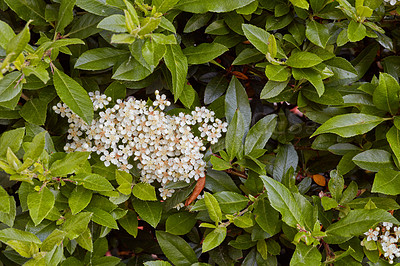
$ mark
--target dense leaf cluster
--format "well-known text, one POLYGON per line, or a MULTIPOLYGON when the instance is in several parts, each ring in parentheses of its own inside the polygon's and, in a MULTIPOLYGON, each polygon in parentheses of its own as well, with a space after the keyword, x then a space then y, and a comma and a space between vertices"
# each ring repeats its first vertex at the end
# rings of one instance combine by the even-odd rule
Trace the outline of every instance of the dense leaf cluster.
MULTIPOLYGON (((0 169, 0 265, 289 265, 387 265, 388 249, 369 229, 394 224, 391 239, 396 239, 399 223, 400 165, 400 99, 399 14, 394 1, 371 0, 30 0, 0 0, 0 169), (229 126, 218 143, 205 143, 204 160, 207 164, 206 176, 187 182, 167 181, 162 187, 176 192, 164 201, 156 192, 161 185, 144 183, 138 166, 133 157, 127 159, 132 168, 126 173, 113 164, 106 166, 97 153, 75 148, 64 152, 70 125, 75 119, 54 113, 53 106, 64 104, 88 126, 100 118, 88 93, 102 91, 113 107, 131 95, 152 107, 157 89, 173 103, 164 110, 171 117, 192 113, 198 107, 205 106, 229 126)), ((202 135, 193 125, 193 134, 202 135)))

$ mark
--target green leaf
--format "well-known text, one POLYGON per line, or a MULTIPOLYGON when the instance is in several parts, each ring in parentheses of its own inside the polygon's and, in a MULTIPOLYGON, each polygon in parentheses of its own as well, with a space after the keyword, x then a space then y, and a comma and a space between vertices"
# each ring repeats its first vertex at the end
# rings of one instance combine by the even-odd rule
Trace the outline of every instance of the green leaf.
POLYGON ((10 40, 16 35, 13 30, 6 22, 2 21, 0 21, 0 47, 4 49, 5 50, 10 40))
POLYGON ((82 234, 87 228, 93 214, 90 212, 81 212, 73 216, 68 217, 63 224, 62 229, 63 231, 67 232, 66 238, 67 237, 71 240, 76 238, 82 234))
POLYGON ((115 220, 111 214, 99 208, 93 207, 87 207, 86 210, 93 213, 92 217, 92 221, 100 225, 108 227, 114 229, 118 229, 118 226, 115 220))
POLYGON ((296 151, 293 145, 291 144, 286 144, 281 146, 280 146, 275 160, 274 162, 273 175, 274 179, 280 182, 281 182, 283 178, 291 167, 294 170, 296 170, 298 162, 298 156, 296 151))
POLYGON ((126 89, 125 85, 117 81, 114 81, 108 86, 104 92, 104 94, 110 97, 111 97, 114 102, 118 99, 124 99, 126 96, 126 89))
POLYGON ((21 241, 25 242, 29 242, 37 244, 41 244, 42 243, 38 237, 31 233, 13 228, 9 228, 1 230, 0 231, 0 241, 1 241, 6 244, 8 241, 13 240, 21 241))
POLYGON ((242 65, 251 63, 258 62, 265 58, 265 56, 256 49, 252 48, 246 48, 240 52, 232 63, 232 65, 242 65))
POLYGON ((120 10, 116 8, 106 4, 106 1, 100 0, 77 0, 76 3, 77 6, 93 14, 95 14, 99 16, 108 16, 112 15, 116 13, 120 13, 120 10))
POLYGON ((391 169, 383 168, 375 175, 375 177, 371 191, 371 192, 376 193, 382 193, 388 195, 395 195, 400 194, 400 186, 399 188, 400 180, 400 172, 391 169))
POLYGON ((20 149, 25 133, 25 127, 21 127, 16 129, 7 131, 2 134, 0 138, 0 158, 4 158, 6 157, 7 149, 9 148, 15 153, 20 149))
POLYGON ((253 150, 262 149, 264 148, 275 129, 277 122, 277 115, 268 115, 261 119, 252 127, 250 129, 246 137, 244 145, 244 154, 246 155, 250 154, 253 150))
POLYGON ((216 171, 209 169, 207 169, 207 174, 205 187, 209 190, 215 193, 215 192, 224 191, 231 191, 239 193, 241 193, 232 179, 227 173, 220 171, 216 171))
POLYGON ((392 159, 392 155, 388 152, 384 150, 376 149, 371 149, 360 153, 353 157, 353 162, 360 167, 367 170, 375 172, 385 168, 390 168, 392 169, 394 167, 392 159))
POLYGON ((199 0, 180 0, 178 4, 173 7, 179 9, 183 11, 194 13, 198 13, 215 12, 219 13, 224 12, 228 12, 245 6, 253 2, 255 0, 231 0, 211 1, 207 1, 207 2, 199 0))
POLYGON ((269 64, 271 65, 267 65, 265 69, 265 73, 268 79, 273 81, 282 82, 286 81, 289 77, 290 75, 290 71, 286 66, 280 65, 275 65, 269 64))
POLYGON ((272 236, 276 234, 280 231, 281 227, 280 216, 278 212, 271 206, 267 199, 259 199, 256 204, 253 212, 255 216, 255 219, 257 223, 262 229, 263 230, 272 236))
POLYGON ((328 236, 326 239, 327 243, 338 244, 343 241, 338 240, 333 237, 337 236, 341 238, 350 238, 354 236, 358 237, 378 223, 383 221, 398 224, 400 222, 389 213, 384 210, 380 209, 373 209, 369 210, 365 209, 359 209, 357 210, 351 210, 347 216, 334 223, 327 228, 326 232, 328 236))
POLYGON ((47 132, 48 131, 43 131, 35 136, 32 141, 29 145, 28 149, 26 150, 23 158, 25 162, 28 158, 30 159, 34 162, 37 160, 44 150, 45 146, 45 136, 47 132))
POLYGON ((194 102, 196 98, 197 93, 190 84, 185 84, 184 89, 181 94, 179 98, 179 99, 183 104, 186 108, 190 109, 194 102))
POLYGON ((154 228, 156 228, 161 218, 162 210, 162 206, 160 202, 156 201, 152 202, 148 201, 143 201, 135 198, 133 201, 133 207, 140 217, 142 219, 148 223, 154 228))
POLYGON ((22 87, 22 85, 20 81, 21 76, 21 72, 11 72, 3 77, 0 81, 0 102, 5 102, 14 99, 14 97, 18 97, 19 100, 18 94, 20 94, 22 87))
POLYGON ((119 224, 131 235, 135 237, 137 236, 138 232, 138 221, 136 213, 132 210, 129 210, 127 214, 125 216, 118 220, 119 224))
POLYGON ((180 0, 156 0, 151 3, 157 7, 157 11, 163 13, 165 13, 174 7, 179 1, 180 0))
POLYGON ((382 110, 390 112, 392 115, 398 112, 399 106, 399 95, 400 87, 396 79, 392 76, 386 73, 380 73, 379 80, 379 85, 375 89, 373 95, 373 101, 376 107, 382 110))
POLYGON ((56 25, 55 31, 60 33, 63 34, 64 32, 65 27, 69 25, 72 22, 73 18, 73 9, 75 5, 76 1, 77 0, 61 0, 61 4, 59 8, 58 17, 56 25))
POLYGON ((7 56, 9 57, 9 61, 11 62, 18 58, 18 57, 22 52, 23 51, 30 40, 30 36, 29 25, 31 22, 31 20, 29 20, 22 31, 17 35, 11 39, 7 45, 6 50, 7 56))
POLYGON ((166 221, 166 232, 176 235, 184 235, 190 232, 190 231, 196 223, 197 222, 196 215, 197 214, 186 212, 180 212, 169 216, 166 221))
POLYGON ((265 30, 253 25, 249 24, 243 24, 242 27, 244 33, 246 37, 261 53, 266 54, 268 53, 268 39, 270 34, 266 31, 265 30))
POLYGON ((33 25, 47 25, 47 23, 45 17, 46 4, 45 1, 41 0, 4 0, 11 9, 21 18, 26 21, 33 20, 33 25))
POLYGON ((179 45, 166 45, 166 53, 164 56, 165 63, 167 67, 170 71, 172 76, 172 83, 173 87, 172 91, 174 95, 175 101, 179 98, 184 88, 186 81, 186 77, 188 70, 188 64, 186 56, 183 53, 179 45))
POLYGON ((171 44, 177 44, 177 39, 176 41, 175 35, 171 34, 172 35, 166 35, 158 33, 153 33, 151 36, 155 43, 160 44, 166 45, 171 44))
POLYGON ((40 125, 44 125, 45 121, 46 121, 47 111, 47 103, 41 99, 39 98, 33 98, 24 104, 20 111, 20 115, 27 121, 33 124, 40 125))
POLYGON ((219 158, 215 156, 211 156, 211 157, 210 161, 212 165, 214 170, 224 170, 229 169, 233 166, 231 164, 223 159, 219 158))
POLYGON ((298 51, 300 52, 295 53, 290 56, 286 62, 287 65, 294 68, 307 68, 312 67, 321 63, 323 60, 315 54, 313 53, 302 51, 298 51))
POLYGON ((307 22, 306 33, 306 37, 313 43, 323 48, 325 48, 327 43, 331 36, 328 28, 325 24, 321 24, 315 21, 316 20, 312 20, 307 22))
POLYGON ((297 80, 305 79, 309 81, 315 88, 317 91, 319 98, 323 95, 325 91, 325 87, 323 81, 322 82, 323 77, 321 76, 320 72, 316 70, 311 68, 305 69, 300 69, 294 68, 292 69, 293 73, 293 77, 297 80))
POLYGON ((103 18, 98 16, 88 13, 80 17, 79 19, 72 23, 72 26, 68 34, 71 37, 83 39, 88 37, 101 31, 101 30, 96 27, 100 20, 103 18))
POLYGON ((78 213, 84 209, 90 202, 92 198, 92 191, 78 185, 75 188, 72 192, 68 199, 68 203, 72 213, 74 215, 78 213))
MULTIPOLYGON (((16 203, 13 196, 12 198, 11 195, 9 198, 8 196, 10 208, 8 213, 2 212, 0 212, 0 221, 10 227, 13 227, 15 221, 16 213, 16 203)), ((4 204, 7 205, 7 204, 8 203, 4 204)))
POLYGON ((67 234, 67 232, 56 229, 50 233, 43 242, 41 246, 41 251, 45 251, 47 252, 51 251, 54 247, 60 245, 64 239, 67 234))
POLYGON ((44 187, 41 191, 37 192, 31 192, 28 196, 27 200, 29 211, 30 216, 35 225, 36 225, 40 224, 43 220, 50 212, 53 207, 55 202, 55 198, 52 192, 46 187, 44 187))
POLYGON ((204 200, 210 217, 214 222, 218 222, 222 221, 222 214, 221 209, 216 198, 211 194, 207 192, 204 192, 204 200))
POLYGON ((244 209, 247 205, 249 201, 246 197, 238 193, 230 191, 222 191, 214 194, 215 199, 216 199, 219 204, 218 205, 222 211, 223 213, 227 213, 232 214, 236 212, 238 212, 244 209))
POLYGON ((393 127, 388 131, 386 135, 387 141, 388 141, 391 148, 397 159, 398 160, 400 160, 400 133, 399 129, 395 126, 391 126, 393 127))
POLYGON ((251 217, 254 216, 250 213, 246 213, 240 216, 236 216, 233 220, 234 225, 240 228, 248 228, 253 226, 254 224, 254 219, 251 217))
POLYGON ((293 266, 302 265, 306 266, 311 265, 319 265, 321 264, 322 256, 321 254, 316 247, 311 245, 309 246, 301 242, 296 245, 296 249, 290 262, 290 265, 293 266))
POLYGON ((91 49, 81 54, 76 62, 74 67, 79 69, 86 70, 101 70, 106 69, 111 67, 119 60, 124 57, 128 56, 129 51, 115 49, 113 48, 103 47, 105 48, 101 48, 91 49))
POLYGON ((63 159, 57 160, 51 165, 49 169, 53 176, 65 176, 74 172, 86 161, 90 154, 89 152, 75 152, 71 153, 68 153, 63 159))
POLYGON ((225 100, 225 113, 228 124, 230 123, 238 109, 243 116, 243 119, 245 131, 246 132, 251 122, 251 110, 247 94, 245 89, 237 78, 233 76, 230 82, 226 93, 225 100))
POLYGON ((362 40, 366 35, 366 27, 361 23, 351 20, 348 26, 347 33, 348 39, 352 42, 356 42, 362 40))
POLYGON ((156 237, 161 249, 167 258, 175 265, 191 265, 198 262, 195 252, 193 250, 185 240, 177 236, 161 231, 156 231, 156 237))
POLYGON ((208 251, 213 249, 218 246, 222 243, 226 236, 227 231, 226 227, 217 227, 206 236, 203 242, 202 249, 202 253, 204 253, 208 251))
POLYGON ((217 43, 203 43, 197 46, 189 47, 188 47, 183 50, 184 55, 187 57, 187 61, 189 65, 196 64, 203 64, 211 61, 215 58, 228 51, 228 47, 227 49, 224 45, 217 43))
POLYGON ((3 187, 0 187, 0 202, 2 202, 2 204, 0 206, 0 212, 2 212, 8 214, 10 213, 11 206, 10 197, 6 191, 3 187))
POLYGON ((244 134, 245 127, 242 114, 238 109, 233 117, 233 118, 228 127, 226 136, 225 141, 225 146, 230 160, 232 160, 236 157, 241 155, 238 153, 242 151, 242 141, 244 134))
POLYGON ((132 192, 133 195, 141 200, 146 201, 156 201, 157 199, 154 186, 151 185, 147 183, 138 183, 133 187, 132 192))
POLYGON ((267 99, 272 98, 277 96, 286 88, 288 83, 289 83, 289 79, 283 82, 269 81, 268 81, 261 92, 260 98, 263 99, 267 99))
POLYGON ((70 109, 87 123, 90 124, 93 118, 94 113, 93 108, 93 104, 84 88, 78 83, 73 79, 67 75, 63 72, 55 68, 54 71, 53 82, 58 95, 60 98, 70 109))
POLYGON ((77 243, 82 247, 91 252, 93 252, 93 245, 92 236, 91 232, 89 228, 87 228, 76 240, 77 243))
POLYGON ((386 119, 376 116, 358 113, 352 113, 348 114, 338 115, 331 118, 322 125, 315 131, 311 137, 324 133, 334 133, 342 137, 350 137, 366 133, 384 121, 386 119))
POLYGON ((300 207, 298 201, 294 197, 290 191, 282 184, 276 181, 269 177, 265 176, 260 176, 263 182, 267 192, 268 198, 271 202, 271 206, 282 214, 282 220, 288 225, 296 228, 298 224, 304 226, 304 219, 302 213, 303 210, 300 207))
POLYGON ((89 189, 95 191, 112 191, 115 189, 114 188, 110 182, 104 177, 100 175, 96 174, 88 174, 90 175, 85 175, 85 177, 78 179, 75 175, 74 179, 80 181, 84 188, 89 189))
POLYGON ((122 63, 117 69, 112 77, 113 79, 131 81, 138 81, 142 80, 151 74, 152 72, 137 60, 133 57, 129 57, 129 59, 122 63))
MULTIPOLYGON (((125 16, 118 14, 114 14, 116 15, 112 15, 105 18, 101 21, 99 23, 97 26, 98 28, 103 29, 114 32, 122 32, 120 33, 127 32, 128 30, 126 26, 125 17, 125 16)), ((98 48, 101 49, 103 48, 98 48)))

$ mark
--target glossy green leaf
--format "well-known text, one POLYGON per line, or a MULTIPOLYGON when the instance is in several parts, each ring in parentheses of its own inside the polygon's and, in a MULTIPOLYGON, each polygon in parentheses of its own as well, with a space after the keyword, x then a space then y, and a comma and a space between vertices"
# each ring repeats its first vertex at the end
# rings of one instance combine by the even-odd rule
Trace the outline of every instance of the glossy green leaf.
POLYGON ((366 35, 366 28, 362 23, 351 20, 348 27, 347 32, 348 39, 352 42, 356 42, 362 40, 366 35))
POLYGON ((225 100, 225 113, 228 123, 230 123, 238 109, 243 116, 243 120, 246 133, 251 121, 251 110, 247 94, 245 89, 237 78, 233 76, 230 82, 226 93, 225 100))
POLYGON ((207 192, 205 192, 204 195, 204 200, 210 217, 213 221, 218 222, 222 221, 222 214, 221 209, 216 198, 211 194, 207 192))
POLYGON ((27 21, 31 19, 33 20, 33 25, 47 25, 47 23, 45 17, 45 13, 46 5, 45 1, 41 0, 5 0, 5 1, 10 8, 21 18, 26 21, 27 21))
POLYGON ((138 198, 145 201, 153 201, 157 200, 156 194, 155 192, 155 188, 151 185, 147 183, 138 183, 133 187, 132 192, 133 195, 138 198))
POLYGON ((106 1, 100 0, 77 0, 76 3, 77 6, 93 14, 95 14, 99 16, 108 16, 121 12, 116 8, 106 4, 106 1))
POLYGON ((92 198, 92 191, 87 189, 82 186, 76 186, 68 199, 68 203, 72 213, 74 215, 78 213, 84 209, 90 202, 92 198))
POLYGON ((135 212, 131 210, 129 210, 127 214, 125 216, 118 220, 118 223, 131 235, 135 237, 137 236, 138 232, 138 220, 137 216, 135 212))
POLYGON ((101 70, 109 68, 113 66, 120 58, 128 56, 129 52, 124 50, 120 50, 112 48, 98 48, 89 50, 83 53, 78 59, 75 64, 75 68, 86 70, 101 70))
POLYGON ((228 213, 232 214, 240 211, 244 209, 247 205, 249 201, 248 198, 247 198, 240 194, 235 192, 229 191, 220 191, 222 192, 218 192, 213 195, 217 201, 220 208, 223 213, 228 213))
POLYGON ((306 29, 306 37, 313 43, 323 48, 325 48, 327 44, 327 43, 331 36, 329 30, 329 29, 326 25, 316 22, 318 21, 313 20, 312 21, 308 21, 306 29))
POLYGON ((65 27, 69 25, 72 22, 73 18, 73 9, 75 5, 76 1, 77 0, 62 0, 59 8, 58 17, 56 24, 55 32, 59 32, 63 35, 65 27))
POLYGON ((22 84, 20 82, 21 77, 21 73, 16 71, 8 74, 3 77, 0 81, 0 102, 4 102, 12 100, 14 97, 18 97, 18 94, 20 94, 22 88, 22 84))
POLYGON ((36 225, 40 224, 43 220, 50 212, 53 207, 55 202, 55 198, 52 192, 46 187, 44 187, 41 191, 35 192, 31 192, 28 196, 27 200, 29 211, 30 216, 35 225, 36 225))
POLYGON ((367 170, 376 172, 382 169, 387 168, 393 168, 393 164, 392 157, 390 153, 384 150, 376 149, 371 149, 366 151, 365 151, 353 157, 353 162, 360 167, 367 170))
POLYGON ((50 167, 50 172, 55 176, 65 176, 72 173, 78 169, 85 162, 89 156, 89 152, 74 152, 66 155, 64 159, 56 160, 50 167))
POLYGON ((303 243, 300 243, 296 245, 296 249, 290 262, 290 266, 305 265, 303 266, 312 265, 317 265, 321 264, 322 256, 321 254, 316 247, 311 245, 309 246, 303 243))
POLYGON ((167 67, 170 71, 172 76, 173 93, 176 101, 179 98, 184 88, 186 81, 186 77, 188 70, 188 64, 186 56, 183 53, 179 45, 167 45, 166 53, 164 56, 165 63, 167 67))
POLYGON ((379 78, 379 84, 374 91, 373 96, 373 101, 376 107, 382 110, 390 112, 392 115, 398 112, 399 104, 399 97, 400 87, 396 79, 392 76, 388 74, 384 73, 380 73, 379 78))
POLYGON ((166 221, 166 232, 176 235, 184 235, 190 232, 190 231, 196 223, 195 213, 181 212, 180 212, 169 216, 166 221))
POLYGON ((198 261, 195 253, 186 241, 179 237, 162 231, 156 231, 156 237, 159 244, 163 252, 170 261, 175 265, 192 265, 198 261))
POLYGON ((391 214, 381 209, 373 209, 369 210, 365 209, 351 210, 348 215, 337 222, 328 227, 326 231, 328 238, 326 239, 328 243, 340 243, 341 241, 334 238, 336 236, 343 238, 349 238, 353 236, 358 236, 369 230, 373 226, 378 223, 384 221, 396 224, 400 223, 391 214))
POLYGON ((162 206, 160 202, 156 201, 155 202, 151 201, 143 201, 138 199, 134 199, 133 202, 133 207, 140 217, 142 219, 147 222, 154 228, 156 228, 161 218, 162 210, 162 206))
POLYGON ((282 220, 288 225, 296 228, 298 224, 304 226, 304 220, 301 209, 298 202, 294 197, 290 191, 282 184, 276 181, 269 177, 265 176, 261 176, 261 178, 267 191, 269 199, 271 203, 271 206, 282 214, 282 220))
POLYGON ((99 208, 93 207, 87 207, 86 210, 93 213, 92 217, 92 221, 100 225, 108 227, 114 229, 118 229, 118 226, 115 220, 111 214, 99 208))
POLYGON ((236 0, 208 1, 206 2, 198 0, 192 1, 194 0, 180 0, 178 4, 174 7, 186 12, 197 13, 215 12, 219 13, 224 12, 228 12, 247 5, 254 0, 236 0))
POLYGON ((73 216, 67 218, 63 224, 62 229, 63 231, 67 232, 66 238, 67 237, 72 240, 76 238, 82 234, 87 228, 93 214, 90 212, 81 212, 73 216))
POLYGON ((338 115, 333 117, 327 121, 322 125, 313 133, 312 137, 324 133, 334 133, 342 137, 351 137, 357 135, 363 134, 369 131, 384 121, 386 119, 379 117, 365 114, 357 113, 352 113, 350 114, 338 115))
POLYGON ((203 43, 198 46, 192 47, 188 47, 183 50, 184 55, 187 57, 187 61, 189 65, 194 64, 203 64, 211 61, 215 58, 219 56, 228 50, 224 45, 217 43, 203 43))
POLYGON ((33 98, 24 104, 20 111, 20 115, 27 121, 33 124, 40 125, 44 125, 45 121, 46 121, 47 111, 47 103, 42 100, 43 99, 37 98, 33 98))
POLYGON ((270 34, 266 31, 265 30, 250 24, 243 24, 242 27, 244 33, 247 38, 261 53, 266 54, 268 53, 268 39, 270 34))
POLYGON ((108 16, 98 23, 97 27, 101 29, 103 29, 114 32, 127 32, 128 30, 126 26, 125 18, 124 16, 119 14, 115 14, 115 15, 108 16))
POLYGON ((84 88, 78 83, 70 77, 63 72, 55 68, 54 71, 53 81, 58 95, 63 102, 66 103, 69 108, 80 117, 87 123, 91 122, 93 118, 93 104, 84 88))
POLYGON ((11 240, 14 240, 26 242, 31 242, 36 244, 40 244, 42 243, 38 237, 33 234, 32 233, 13 228, 5 228, 7 229, 0 230, 0 240, 4 243, 6 243, 11 240))
POLYGON ((225 141, 225 147, 228 154, 230 160, 232 160, 236 157, 239 156, 239 152, 243 151, 242 150, 242 145, 243 147, 242 141, 244 134, 245 127, 242 114, 238 109, 233 117, 233 118, 228 127, 226 136, 225 141))
POLYGON ((323 60, 315 54, 310 52, 307 52, 301 51, 291 55, 286 62, 287 65, 294 68, 307 68, 312 67, 321 63, 323 60))
POLYGON ((10 40, 16 35, 13 30, 6 22, 2 21, 0 21, 0 47, 4 49, 5 50, 10 40))
POLYGON ((217 227, 206 236, 203 242, 202 248, 202 252, 204 253, 211 250, 220 245, 225 238, 226 236, 227 231, 226 227, 217 227))
POLYGON ((400 193, 399 187, 398 184, 400 184, 400 172, 390 169, 386 168, 382 168, 375 176, 374 182, 372 187, 371 192, 380 193, 382 193, 388 195, 396 195, 400 193))

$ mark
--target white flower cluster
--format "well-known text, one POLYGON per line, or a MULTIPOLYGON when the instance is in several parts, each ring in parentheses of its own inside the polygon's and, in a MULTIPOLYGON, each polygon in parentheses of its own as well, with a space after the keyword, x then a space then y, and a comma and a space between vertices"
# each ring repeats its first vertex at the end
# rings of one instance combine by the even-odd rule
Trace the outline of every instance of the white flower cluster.
POLYGON ((382 225, 368 231, 364 233, 367 237, 366 241, 372 241, 379 242, 382 248, 384 257, 388 259, 390 264, 393 264, 393 259, 396 257, 400 257, 400 249, 397 245, 400 239, 400 227, 393 226, 393 223, 383 222, 382 225))
POLYGON ((399 0, 384 0, 385 3, 389 3, 391 5, 395 5, 398 1, 399 0))
POLYGON ((80 151, 94 152, 101 155, 100 159, 107 166, 114 164, 120 169, 128 172, 133 166, 129 162, 130 157, 140 162, 136 165, 141 171, 141 181, 146 183, 159 182, 162 187, 158 189, 163 200, 171 196, 174 190, 165 188, 166 184, 170 182, 184 181, 189 182, 205 176, 205 163, 202 152, 206 150, 205 141, 214 145, 227 129, 227 123, 215 118, 213 112, 203 107, 197 107, 190 114, 168 115, 162 111, 170 104, 165 95, 161 95, 156 90, 156 99, 150 107, 146 102, 132 97, 126 100, 117 100, 117 104, 110 108, 105 109, 112 99, 98 92, 89 93, 95 111, 99 111, 99 117, 93 120, 91 124, 87 124, 64 104, 59 103, 52 109, 63 117, 67 117, 70 124, 67 138, 72 141, 64 146, 65 152, 80 151), (199 131, 200 137, 194 135, 192 130, 196 127, 199 131))

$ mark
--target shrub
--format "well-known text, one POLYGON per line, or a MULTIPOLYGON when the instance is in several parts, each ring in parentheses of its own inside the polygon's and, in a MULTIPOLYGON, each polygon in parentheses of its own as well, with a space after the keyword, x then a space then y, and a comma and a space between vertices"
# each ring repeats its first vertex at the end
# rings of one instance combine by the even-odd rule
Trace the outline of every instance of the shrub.
POLYGON ((5 265, 212 265, 318 265, 322 263, 338 265, 383 265, 400 261, 398 196, 400 189, 399 55, 398 9, 394 0, 203 0, 134 0, 0 0, 0 114, 2 133, 0 140, 1 185, 0 190, 0 261, 5 265))

